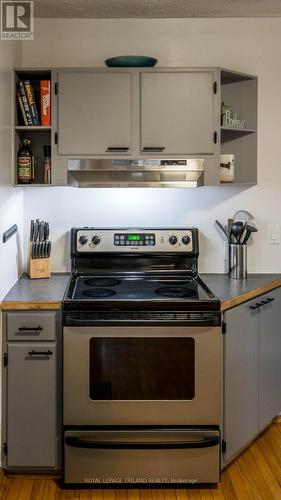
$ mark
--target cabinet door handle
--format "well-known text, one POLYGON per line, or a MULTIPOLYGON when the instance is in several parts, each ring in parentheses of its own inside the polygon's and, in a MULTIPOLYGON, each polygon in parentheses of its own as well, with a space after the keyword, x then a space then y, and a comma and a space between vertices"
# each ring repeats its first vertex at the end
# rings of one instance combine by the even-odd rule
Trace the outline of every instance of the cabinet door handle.
POLYGON ((269 303, 274 301, 276 299, 272 297, 268 297, 266 300, 266 303, 269 303))
POLYGON ((108 148, 107 146, 106 152, 112 153, 113 152, 126 152, 131 148, 127 147, 113 147, 109 146, 108 148))
POLYGON ((161 146, 156 146, 154 147, 144 147, 142 148, 142 152, 146 152, 144 153, 151 152, 163 152, 165 149, 165 147, 161 146))
POLYGON ((53 352, 49 350, 47 351, 39 351, 31 350, 33 351, 29 351, 28 354, 30 356, 49 356, 53 354, 53 352))
POLYGON ((24 327, 19 327, 18 330, 20 332, 24 332, 37 331, 41 331, 44 329, 40 326, 36 327, 28 327, 22 326, 24 327))

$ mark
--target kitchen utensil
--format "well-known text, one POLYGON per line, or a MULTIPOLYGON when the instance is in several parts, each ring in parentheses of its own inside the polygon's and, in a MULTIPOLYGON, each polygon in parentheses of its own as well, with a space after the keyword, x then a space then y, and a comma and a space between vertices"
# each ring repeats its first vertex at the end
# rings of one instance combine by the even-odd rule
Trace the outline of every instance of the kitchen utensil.
POLYGON ((47 252, 47 258, 48 258, 50 257, 52 244, 50 240, 48 241, 47 252))
POLYGON ((249 224, 247 224, 246 227, 246 231, 245 236, 244 236, 242 241, 242 245, 246 245, 250 237, 253 232, 257 232, 257 229, 249 224))
POLYGON ((105 60, 105 64, 109 67, 152 67, 156 65, 158 61, 158 60, 152 57, 148 56, 128 55, 123 55, 125 56, 120 56, 112 57, 108 59, 105 60))
POLYGON ((30 241, 33 241, 34 229, 34 220, 31 220, 30 229, 30 241))
POLYGON ((227 241, 228 239, 228 232, 226 228, 217 220, 215 220, 215 223, 226 237, 227 241))
POLYGON ((229 244, 229 274, 230 278, 235 279, 243 279, 247 278, 247 246, 239 244, 229 244))
POLYGON ((42 241, 44 240, 45 228, 45 222, 41 221, 39 227, 39 240, 42 241))
POLYGON ((254 227, 256 226, 255 221, 253 216, 250 212, 243 210, 239 210, 237 211, 236 211, 233 217, 233 221, 235 222, 240 221, 249 224, 254 227))
POLYGON ((240 239, 244 226, 243 222, 239 221, 235 222, 234 222, 231 227, 231 235, 233 235, 235 239, 237 244, 241 243, 240 242, 240 239))
POLYGON ((37 241, 39 234, 39 223, 37 219, 34 224, 33 240, 35 242, 37 241))
POLYGON ((48 240, 49 236, 49 223, 47 222, 45 222, 44 231, 44 239, 45 241, 48 240))

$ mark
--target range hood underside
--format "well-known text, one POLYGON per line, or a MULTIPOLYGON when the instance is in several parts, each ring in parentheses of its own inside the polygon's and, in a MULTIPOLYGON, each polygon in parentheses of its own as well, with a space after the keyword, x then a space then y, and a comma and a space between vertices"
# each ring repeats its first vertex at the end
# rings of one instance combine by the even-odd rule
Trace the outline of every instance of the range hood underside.
POLYGON ((156 160, 151 160, 68 160, 68 184, 74 187, 82 187, 86 188, 93 187, 183 187, 198 187, 204 185, 204 160, 156 160))

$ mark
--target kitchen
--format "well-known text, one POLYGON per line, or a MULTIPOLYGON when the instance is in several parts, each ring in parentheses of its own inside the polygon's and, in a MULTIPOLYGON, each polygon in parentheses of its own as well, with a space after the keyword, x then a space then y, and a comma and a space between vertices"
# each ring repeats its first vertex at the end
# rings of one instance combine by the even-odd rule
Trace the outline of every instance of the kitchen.
MULTIPOLYGON (((4 92, 1 141, 3 153, 1 172, 1 228, 3 233, 16 222, 19 232, 0 247, 2 267, 1 294, 2 300, 16 280, 21 268, 26 269, 30 220, 37 218, 50 222, 50 237, 53 243, 51 261, 53 273, 70 273, 70 228, 84 226, 105 228, 136 227, 161 228, 198 228, 200 241, 199 273, 206 281, 209 273, 223 273, 225 269, 225 253, 223 239, 214 224, 215 219, 225 222, 241 207, 254 214, 258 230, 248 245, 248 273, 280 274, 280 244, 270 240, 268 225, 279 225, 280 202, 279 191, 280 175, 278 165, 280 120, 278 111, 280 101, 278 56, 280 21, 279 17, 258 17, 253 12, 246 18, 233 18, 229 13, 228 18, 158 19, 74 19, 69 19, 35 18, 35 40, 23 43, 2 41, 0 45, 4 92), (113 55, 130 53, 154 55, 158 60, 157 67, 199 68, 220 67, 258 76, 258 184, 252 187, 238 186, 202 187, 195 189, 143 189, 139 188, 79 189, 68 187, 37 187, 12 188, 11 147, 11 110, 9 106, 11 91, 10 86, 11 68, 79 68, 104 67, 104 60, 113 55)), ((33 280, 32 286, 41 301, 40 281, 33 280)))

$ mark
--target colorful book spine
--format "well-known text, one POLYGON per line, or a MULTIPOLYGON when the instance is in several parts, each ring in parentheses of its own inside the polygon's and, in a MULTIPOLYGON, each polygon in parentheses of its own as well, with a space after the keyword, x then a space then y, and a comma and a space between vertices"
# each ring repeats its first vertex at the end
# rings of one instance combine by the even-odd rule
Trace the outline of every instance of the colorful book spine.
POLYGON ((19 84, 19 91, 22 102, 28 125, 33 125, 33 122, 31 116, 27 98, 25 91, 25 87, 23 81, 20 81, 19 84))
POLYGON ((27 99, 32 119, 33 125, 37 126, 40 125, 37 109, 34 97, 34 93, 31 84, 29 80, 24 80, 24 85, 27 99))
POLYGON ((50 126, 51 124, 51 84, 50 80, 41 80, 40 83, 40 95, 41 117, 41 125, 44 126, 50 126))
POLYGON ((26 115, 23 104, 19 91, 18 90, 17 95, 19 105, 22 115, 24 122, 25 126, 26 125, 27 127, 28 123, 26 115))

